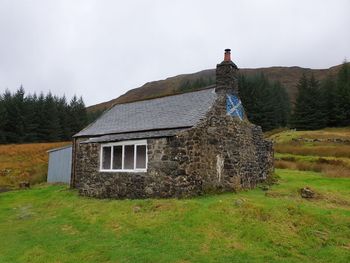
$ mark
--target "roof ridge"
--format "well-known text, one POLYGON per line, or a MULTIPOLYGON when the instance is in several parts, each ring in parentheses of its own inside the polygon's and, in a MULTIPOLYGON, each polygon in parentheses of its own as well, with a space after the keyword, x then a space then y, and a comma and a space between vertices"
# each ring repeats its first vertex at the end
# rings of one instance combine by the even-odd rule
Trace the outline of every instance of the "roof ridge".
POLYGON ((181 92, 172 94, 162 95, 158 97, 154 97, 137 100, 128 102, 116 103, 111 106, 111 108, 112 108, 117 105, 122 105, 135 103, 144 101, 148 101, 153 100, 160 99, 168 97, 178 96, 193 93, 200 92, 211 89, 217 86, 215 85, 217 84, 213 84, 199 89, 197 90, 185 92, 181 92))

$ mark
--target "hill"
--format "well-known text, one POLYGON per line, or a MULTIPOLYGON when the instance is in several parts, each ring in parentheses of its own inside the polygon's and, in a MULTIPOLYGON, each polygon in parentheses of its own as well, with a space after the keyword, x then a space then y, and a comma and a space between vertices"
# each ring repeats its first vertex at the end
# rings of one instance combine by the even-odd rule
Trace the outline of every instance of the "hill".
MULTIPOLYGON (((174 77, 170 77, 164 80, 161 80, 149 82, 138 88, 130 90, 119 97, 106 102, 93 105, 87 108, 88 112, 94 112, 104 110, 115 104, 128 102, 152 98, 170 95, 184 92, 181 88, 186 83, 194 84, 196 81, 201 80, 208 83, 215 82, 215 69, 208 69, 196 73, 179 75, 174 77)), ((335 76, 341 65, 338 65, 327 69, 315 69, 296 67, 273 67, 249 69, 240 69, 240 73, 247 76, 259 73, 264 73, 271 81, 279 81, 285 86, 292 101, 294 101, 297 93, 296 85, 303 73, 308 74, 314 74, 315 78, 321 81, 329 75, 335 76)))

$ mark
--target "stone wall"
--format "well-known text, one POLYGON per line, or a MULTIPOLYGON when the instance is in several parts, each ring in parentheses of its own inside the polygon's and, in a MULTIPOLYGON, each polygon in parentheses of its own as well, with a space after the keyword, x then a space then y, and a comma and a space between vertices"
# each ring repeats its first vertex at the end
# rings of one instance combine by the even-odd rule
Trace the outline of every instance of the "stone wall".
POLYGON ((79 143, 83 138, 76 141, 75 153, 76 157, 74 184, 81 194, 102 198, 138 198, 161 197, 186 197, 216 192, 233 191, 255 187, 257 183, 266 179, 271 173, 273 169, 273 155, 272 142, 263 139, 263 134, 260 127, 252 124, 247 120, 242 121, 227 115, 225 106, 226 100, 225 92, 218 91, 218 97, 216 103, 208 112, 205 118, 192 128, 181 132, 172 137, 147 140, 148 148, 148 169, 146 173, 121 173, 99 172, 100 163, 100 145, 96 143, 79 143))

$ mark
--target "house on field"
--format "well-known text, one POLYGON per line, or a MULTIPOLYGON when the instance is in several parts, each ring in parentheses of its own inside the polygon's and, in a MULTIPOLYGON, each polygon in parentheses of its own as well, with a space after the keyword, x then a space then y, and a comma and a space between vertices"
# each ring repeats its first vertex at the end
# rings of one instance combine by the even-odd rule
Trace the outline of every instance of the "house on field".
POLYGON ((224 61, 217 65, 216 74, 216 85, 197 91, 159 98, 115 105, 93 123, 75 135, 73 141, 73 152, 71 185, 84 195, 102 198, 138 198, 161 197, 185 197, 215 192, 234 191, 244 188, 252 188, 267 178, 273 170, 273 154, 272 143, 264 139, 261 128, 249 122, 245 115, 238 93, 237 75, 238 67, 231 61, 229 48, 225 52, 224 61))

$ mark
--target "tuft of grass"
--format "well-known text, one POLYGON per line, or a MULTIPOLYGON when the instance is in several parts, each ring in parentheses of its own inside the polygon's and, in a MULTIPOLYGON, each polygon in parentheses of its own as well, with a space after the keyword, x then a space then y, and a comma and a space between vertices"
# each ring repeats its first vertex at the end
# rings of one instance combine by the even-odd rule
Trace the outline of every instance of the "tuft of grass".
POLYGON ((350 178, 328 178, 319 173, 276 169, 279 183, 271 186, 267 192, 258 188, 250 191, 206 196, 188 199, 102 200, 77 196, 77 192, 60 185, 38 186, 26 191, 15 191, 0 194, 0 262, 198 262, 349 262, 350 225, 350 178), (310 200, 302 199, 297 191, 306 185, 318 193, 318 198, 310 200))

